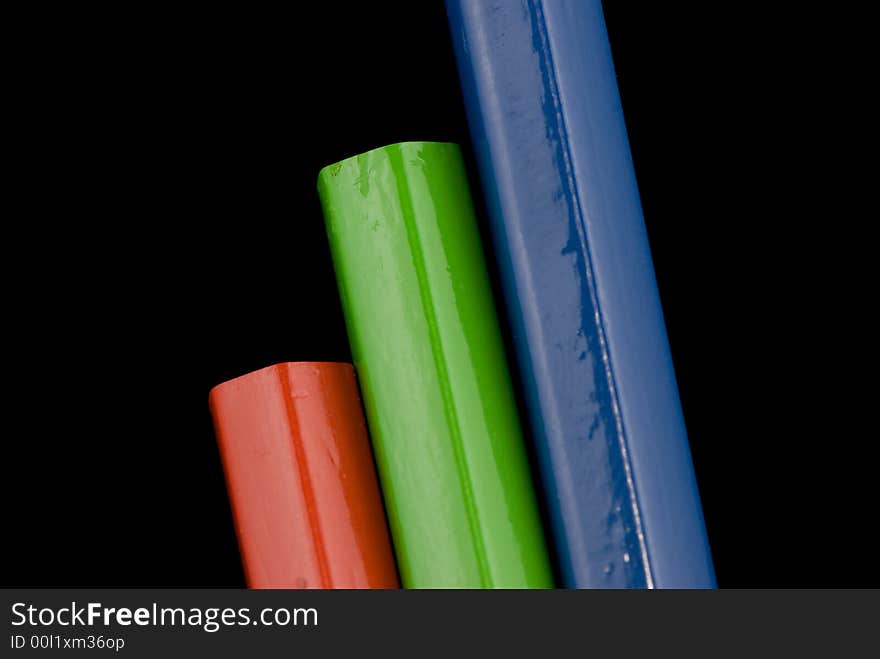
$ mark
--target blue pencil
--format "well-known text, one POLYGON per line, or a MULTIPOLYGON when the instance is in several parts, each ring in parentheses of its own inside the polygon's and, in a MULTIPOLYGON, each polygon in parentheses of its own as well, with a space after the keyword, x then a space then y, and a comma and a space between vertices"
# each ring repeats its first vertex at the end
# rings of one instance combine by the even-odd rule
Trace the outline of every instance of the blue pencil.
POLYGON ((504 288, 561 574, 566 587, 650 588, 715 587, 715 579, 643 218, 600 0, 447 0, 447 9, 504 288))

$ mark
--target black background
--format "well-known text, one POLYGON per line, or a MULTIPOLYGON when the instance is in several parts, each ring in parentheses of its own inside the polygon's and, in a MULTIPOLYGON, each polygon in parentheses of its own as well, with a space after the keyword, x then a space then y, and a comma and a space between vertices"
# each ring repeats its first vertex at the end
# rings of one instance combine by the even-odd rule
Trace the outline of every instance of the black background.
MULTIPOLYGON (((4 23, 11 38, 5 87, 10 149, 3 247, 6 368, 2 586, 237 587, 243 579, 207 406, 208 389, 224 380, 279 361, 350 359, 315 187, 319 167, 370 148, 402 140, 448 140, 470 145, 442 3, 340 3, 279 13, 244 8, 199 11, 48 9, 4 23)), ((872 538, 878 500, 872 481, 876 433, 852 420, 873 391, 840 366, 867 370, 857 330, 874 296, 856 290, 868 281, 856 251, 870 217, 853 199, 859 183, 847 151, 861 148, 847 128, 855 118, 828 34, 843 35, 827 16, 775 15, 710 2, 670 7, 668 3, 605 2, 606 16, 712 549, 720 586, 859 586, 880 584, 872 538)))

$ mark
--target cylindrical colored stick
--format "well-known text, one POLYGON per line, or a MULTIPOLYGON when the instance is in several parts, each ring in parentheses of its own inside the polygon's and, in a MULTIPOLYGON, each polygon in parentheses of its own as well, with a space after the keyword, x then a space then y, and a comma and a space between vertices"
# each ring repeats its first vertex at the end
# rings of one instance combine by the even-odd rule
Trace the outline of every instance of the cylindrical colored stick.
POLYGON ((348 363, 280 363, 220 384, 210 392, 210 402, 248 586, 254 588, 399 588, 386 522, 353 369, 348 363))
POLYGON ((324 168, 319 177, 319 188, 355 364, 360 380, 402 581, 405 587, 551 587, 549 564, 471 200, 459 148, 452 144, 416 142, 386 146, 324 168))
POLYGON ((502 4, 468 0, 447 0, 447 8, 504 287, 560 566, 566 587, 713 587, 714 575, 643 219, 600 0, 512 0, 502 4))

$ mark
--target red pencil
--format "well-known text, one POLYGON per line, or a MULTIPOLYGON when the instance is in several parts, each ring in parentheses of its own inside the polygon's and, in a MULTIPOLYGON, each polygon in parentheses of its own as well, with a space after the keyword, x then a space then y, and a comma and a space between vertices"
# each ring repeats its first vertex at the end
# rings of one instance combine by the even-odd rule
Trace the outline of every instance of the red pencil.
POLYGON ((210 401, 248 587, 254 588, 395 588, 399 586, 388 530, 353 369, 350 364, 305 362, 277 364, 220 384, 210 392, 210 401))

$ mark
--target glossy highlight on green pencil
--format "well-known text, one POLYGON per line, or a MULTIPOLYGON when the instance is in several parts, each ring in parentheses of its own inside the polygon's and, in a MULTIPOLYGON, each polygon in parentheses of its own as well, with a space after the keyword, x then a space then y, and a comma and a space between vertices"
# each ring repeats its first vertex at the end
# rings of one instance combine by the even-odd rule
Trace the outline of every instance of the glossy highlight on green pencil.
POLYGON ((405 587, 506 588, 553 587, 551 571, 513 393, 461 153, 457 144, 410 142, 383 147, 323 168, 318 185, 354 360, 360 382, 402 581, 405 587))

